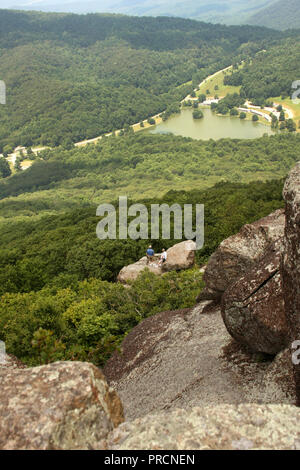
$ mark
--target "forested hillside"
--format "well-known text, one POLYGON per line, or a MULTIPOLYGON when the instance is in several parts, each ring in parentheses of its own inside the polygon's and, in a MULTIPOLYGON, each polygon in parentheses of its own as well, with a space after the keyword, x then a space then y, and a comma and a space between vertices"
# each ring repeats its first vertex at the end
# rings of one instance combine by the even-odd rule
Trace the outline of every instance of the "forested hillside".
POLYGON ((281 96, 290 97, 295 90, 292 87, 292 83, 300 78, 300 45, 298 40, 295 38, 284 40, 279 44, 271 47, 266 51, 256 55, 254 59, 239 71, 235 71, 233 75, 229 75, 225 77, 224 83, 230 85, 241 85, 241 96, 263 102, 266 98, 281 96))
MULTIPOLYGON (((300 135, 288 132, 255 140, 196 141, 171 135, 154 135, 141 131, 137 134, 128 126, 163 110, 183 98, 207 75, 234 63, 244 67, 225 80, 240 82, 244 95, 269 96, 271 84, 260 75, 263 56, 266 61, 267 76, 284 90, 288 81, 297 70, 297 46, 290 55, 285 52, 297 39, 287 40, 281 33, 254 27, 228 27, 172 18, 138 18, 98 15, 83 16, 0 11, 0 28, 1 80, 7 81, 7 105, 0 107, 0 146, 7 149, 16 145, 44 144, 53 147, 31 157, 34 161, 29 169, 9 176, 9 165, 1 156, 0 201, 0 340, 5 341, 8 352, 14 354, 29 364, 39 364, 62 359, 87 360, 101 366, 128 332, 143 319, 160 311, 191 307, 202 285, 202 276, 197 267, 204 263, 223 239, 237 232, 243 224, 256 220, 282 206, 282 179, 300 156, 300 135), (120 195, 128 196, 131 202, 205 204, 205 246, 197 254, 197 265, 195 269, 180 273, 174 272, 158 278, 146 272, 128 289, 115 282, 119 269, 143 256, 151 240, 99 240, 96 236, 96 207, 103 202, 116 203, 120 195), (96 144, 76 148, 72 143, 123 127, 124 135, 103 138, 96 144), (267 47, 268 52, 259 54, 252 60, 256 53, 267 47), (272 59, 277 66, 274 71, 271 65, 272 59)), ((176 240, 153 240, 155 252, 172 246, 176 240)))
MULTIPOLYGON (((247 141, 224 139, 217 142, 213 141, 203 142, 180 137, 141 134, 116 138, 109 138, 94 146, 66 151, 58 150, 45 152, 43 160, 35 162, 31 168, 1 182, 0 221, 1 238, 0 242, 1 290, 11 292, 38 290, 61 275, 65 276, 63 285, 91 277, 112 281, 123 265, 139 258, 143 253, 148 242, 116 241, 98 242, 95 232, 97 223, 95 215, 96 207, 105 201, 116 201, 120 195, 126 195, 133 200, 141 200, 142 196, 150 201, 155 196, 169 202, 206 203, 206 241, 204 249, 198 253, 199 261, 211 253, 220 241, 236 231, 249 219, 253 220, 267 214, 280 205, 281 189, 277 183, 265 184, 264 180, 284 177, 298 159, 300 151, 300 136, 287 134, 247 141), (244 188, 240 182, 261 181, 244 188), (212 187, 217 182, 220 186, 212 187), (183 190, 191 190, 186 194, 183 190), (232 190, 235 195, 231 198, 232 190)), ((160 241, 155 248, 162 248, 160 241)), ((174 243, 170 239, 168 247, 174 243)))
POLYGON ((280 37, 280 33, 261 28, 247 26, 239 27, 214 26, 189 20, 169 18, 141 18, 100 15, 78 15, 30 13, 0 10, 0 29, 1 79, 7 83, 7 105, 0 108, 1 127, 0 132, 0 147, 38 144, 55 146, 62 143, 66 145, 132 124, 162 111, 169 105, 182 99, 191 89, 191 83, 183 87, 179 86, 193 79, 195 84, 211 73, 230 64, 238 58, 246 57, 265 46, 267 41, 280 37))
POLYGON ((83 204, 109 202, 116 199, 120 194, 133 198, 161 196, 171 189, 202 189, 210 187, 220 181, 245 182, 283 177, 299 158, 300 150, 300 135, 281 135, 252 140, 235 140, 225 139, 218 141, 196 141, 191 139, 169 135, 155 135, 141 133, 122 137, 111 137, 86 147, 69 150, 56 149, 52 151, 46 151, 40 155, 44 158, 35 162, 30 169, 0 181, 0 218, 22 215, 34 216, 44 212, 53 213, 83 204), (20 194, 18 198, 2 199, 10 196, 16 196, 20 194))
MULTIPOLYGON (((44 216, 38 221, 29 218, 18 221, 11 219, 1 226, 0 253, 0 291, 2 295, 0 307, 0 339, 6 342, 7 349, 29 364, 39 364, 57 360, 88 360, 101 365, 118 345, 128 331, 146 317, 164 310, 171 310, 193 306, 202 284, 199 268, 181 273, 172 272, 160 278, 147 272, 134 282, 131 289, 125 289, 122 285, 112 282, 123 265, 135 261, 144 254, 149 241, 115 240, 100 241, 96 238, 95 229, 99 219, 95 217, 96 206, 89 205, 60 215, 44 216)), ((170 191, 161 200, 153 199, 145 203, 205 203, 205 248, 196 254, 198 262, 204 262, 223 239, 238 231, 241 226, 267 214, 283 205, 282 194, 283 181, 276 180, 265 183, 256 182, 249 185, 222 183, 206 191, 170 191)), ((160 240, 153 243, 156 252, 174 244, 174 240, 160 240)))
POLYGON ((300 27, 300 17, 299 0, 279 0, 266 8, 256 13, 247 20, 248 24, 258 25, 276 29, 283 30, 300 27))
POLYGON ((32 10, 80 13, 103 12, 120 13, 122 14, 144 16, 173 16, 187 18, 192 18, 217 23, 234 24, 239 24, 242 20, 273 1, 259 0, 220 0, 212 3, 207 0, 199 0, 196 2, 192 0, 178 0, 174 2, 170 0, 100 0, 88 0, 84 2, 81 0, 63 0, 59 3, 58 0, 35 0, 34 3, 30 0, 4 0, 3 8, 15 8, 18 6, 23 9, 32 10))

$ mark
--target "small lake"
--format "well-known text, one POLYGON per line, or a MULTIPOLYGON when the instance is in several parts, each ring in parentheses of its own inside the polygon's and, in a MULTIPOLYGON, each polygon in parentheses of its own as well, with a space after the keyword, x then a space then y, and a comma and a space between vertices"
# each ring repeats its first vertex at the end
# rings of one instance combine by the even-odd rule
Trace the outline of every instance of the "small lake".
POLYGON ((193 109, 183 109, 180 114, 172 116, 166 121, 148 130, 151 133, 169 133, 201 140, 207 140, 212 139, 217 140, 223 138, 246 139, 253 139, 261 137, 265 134, 271 135, 275 133, 268 124, 256 123, 246 120, 242 120, 237 117, 223 116, 219 116, 212 112, 210 108, 201 108, 204 115, 203 119, 197 120, 193 119, 193 109))

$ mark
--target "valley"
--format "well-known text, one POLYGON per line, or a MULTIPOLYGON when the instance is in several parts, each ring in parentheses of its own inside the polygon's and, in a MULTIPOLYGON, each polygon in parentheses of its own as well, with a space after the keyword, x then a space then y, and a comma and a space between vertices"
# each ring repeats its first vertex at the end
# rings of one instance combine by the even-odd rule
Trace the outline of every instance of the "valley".
MULTIPOLYGON (((286 99, 276 98, 272 107, 262 108, 254 105, 247 100, 244 108, 240 108, 240 111, 245 111, 247 116, 244 121, 236 122, 236 116, 231 117, 230 121, 217 119, 223 115, 219 115, 216 119, 213 114, 204 109, 205 120, 205 124, 197 122, 191 118, 191 113, 182 111, 184 103, 197 101, 199 97, 205 95, 208 103, 222 99, 228 95, 235 93, 239 93, 241 87, 235 86, 229 86, 224 84, 224 77, 229 72, 233 72, 233 67, 230 66, 216 72, 203 80, 195 89, 195 98, 188 94, 181 102, 181 111, 180 116, 171 116, 171 122, 164 122, 162 117, 166 110, 149 118, 134 124, 129 127, 134 133, 148 129, 151 133, 171 133, 194 138, 207 140, 211 138, 215 139, 224 138, 257 138, 267 134, 274 134, 274 131, 269 129, 266 125, 271 123, 271 116, 274 115, 279 119, 279 113, 275 107, 282 105, 285 113, 288 119, 297 119, 300 115, 300 104, 295 104, 290 100, 286 99), (257 123, 248 124, 243 123, 252 119, 254 112, 258 117, 257 123), (212 90, 216 92, 212 96, 212 90), (264 126, 258 126, 259 123, 264 126)), ((103 138, 123 135, 127 131, 123 128, 90 139, 75 143, 75 147, 83 147, 90 144, 96 144, 103 138)), ((8 154, 8 160, 11 166, 13 173, 16 160, 21 155, 17 148, 12 154, 8 154)), ((21 166, 23 170, 29 169, 34 161, 26 159, 22 162, 21 166)), ((47 147, 40 147, 33 150, 36 155, 42 151, 51 148, 47 147)), ((27 156, 27 151, 26 147, 20 147, 23 154, 27 156)), ((182 87, 189 86, 189 84, 183 84, 182 87)), ((299 126, 295 131, 300 132, 299 126)))
MULTIPOLYGON (((4 344, 9 359, 2 368, 0 348, 0 374, 4 384, 0 414, 0 447, 72 447, 61 436, 66 434, 75 448, 106 449, 119 447, 118 433, 130 433, 136 417, 146 422, 141 435, 152 429, 150 413, 158 413, 159 427, 166 416, 185 423, 161 433, 169 439, 178 428, 176 447, 187 422, 186 414, 197 406, 202 420, 203 406, 219 407, 220 416, 242 416, 243 424, 250 412, 261 433, 264 429, 256 414, 268 412, 276 421, 268 420, 273 437, 278 415, 281 426, 290 410, 296 424, 292 379, 287 320, 298 335, 298 318, 294 318, 300 268, 298 241, 300 126, 300 104, 294 102, 292 84, 300 78, 300 30, 282 31, 247 25, 226 26, 176 17, 136 16, 104 14, 77 14, 0 10, 0 79, 6 82, 7 100, 0 108, 0 346, 4 344), (6 417, 14 420, 17 438, 23 439, 28 416, 34 416, 34 423, 46 422, 54 436, 53 440, 38 423, 22 443, 14 439, 6 417), (195 251, 191 242, 199 221, 196 205, 204 205, 204 245, 195 251), (113 234, 103 238, 96 232, 106 213, 111 215, 113 234), (151 220, 142 218, 142 208, 158 210, 159 229, 155 236, 151 220), (126 216, 124 236, 119 197, 126 196, 131 210, 126 216), (16 413, 12 413, 9 391, 14 401, 24 400, 16 413), (177 234, 175 215, 184 223, 184 235, 177 234), (187 204, 191 208, 189 230, 183 216, 187 204), (37 414, 33 398, 44 404, 37 414), (169 222, 159 211, 169 210, 169 222), (79 417, 78 399, 84 403, 79 417), (58 432, 57 422, 64 423, 58 432)), ((250 447, 256 445, 257 428, 250 443, 229 425, 222 442, 203 445, 222 447, 229 434, 228 447, 250 447)), ((227 18, 242 20, 253 12, 236 2, 234 8, 225 11, 227 18)), ((289 432, 282 447, 292 448, 295 431, 289 432)), ((152 14, 162 5, 145 1, 143 5, 152 14)), ((252 1, 254 12, 265 7, 266 2, 252 1)), ((164 437, 157 443, 152 435, 151 446, 159 450, 164 437)), ((127 446, 142 445, 140 435, 127 446)), ((204 13, 217 20, 213 8, 204 13)), ((203 446, 202 438, 196 437, 196 446, 203 446)), ((203 423, 212 419, 209 411, 203 423)), ((183 444, 190 449, 194 441, 183 444)))

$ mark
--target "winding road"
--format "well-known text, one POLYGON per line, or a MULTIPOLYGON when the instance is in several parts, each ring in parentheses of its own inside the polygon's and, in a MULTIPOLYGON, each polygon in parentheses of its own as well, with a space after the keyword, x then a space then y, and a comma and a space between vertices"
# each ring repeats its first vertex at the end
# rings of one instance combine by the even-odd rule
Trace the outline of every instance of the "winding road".
MULTIPOLYGON (((82 147, 93 143, 95 144, 104 137, 110 137, 114 133, 118 136, 123 129, 120 129, 115 131, 104 134, 94 138, 81 141, 74 144, 77 147, 82 147)), ((246 104, 247 108, 239 108, 243 111, 252 113, 257 114, 263 117, 269 122, 271 121, 270 114, 267 114, 260 111, 261 107, 252 106, 247 100, 246 104)), ((206 83, 213 78, 222 73, 232 68, 232 65, 231 65, 214 73, 203 80, 194 91, 197 91, 202 85, 206 83)), ((131 126, 135 132, 151 127, 151 126, 148 122, 148 118, 131 126), (144 122, 144 127, 140 127, 140 122, 144 122)), ((19 156, 18 152, 14 152, 7 157, 7 159, 13 166, 17 160, 15 159, 19 156)), ((289 119, 294 119, 294 114, 292 110, 288 108, 283 107, 284 112, 286 113, 289 119)), ((158 125, 161 121, 161 115, 164 111, 155 115, 150 118, 154 119, 158 125)), ((276 108, 264 108, 268 113, 272 113, 279 117, 279 113, 277 112, 276 108)), ((189 93, 180 103, 191 100, 197 100, 198 98, 193 98, 189 93)), ((22 166, 24 170, 30 167, 32 165, 28 162, 25 163, 27 164, 22 166)), ((51 147, 41 147, 36 150, 41 151, 51 147)), ((278 104, 274 102, 274 106, 278 106, 278 104)), ((26 154, 26 149, 24 149, 24 153, 26 154)))
MULTIPOLYGON (((96 143, 104 137, 108 137, 112 135, 112 132, 93 138, 76 143, 75 142, 75 146, 80 147, 80 146, 84 146, 91 143, 96 143)), ((225 68, 216 72, 212 75, 203 80, 194 91, 195 91, 199 88, 205 83, 219 74, 223 73, 223 71, 226 71, 233 67, 229 66, 225 68)), ((134 128, 135 132, 142 130, 148 127, 152 127, 147 122, 149 118, 146 119, 141 122, 143 122, 145 127, 143 128, 140 127, 140 122, 137 123, 130 126, 134 128)), ((195 100, 198 98, 192 98, 189 93, 181 102, 182 103, 185 101, 191 100, 195 100)), ((157 120, 164 111, 161 112, 151 117, 150 118, 157 120)), ((115 131, 116 135, 120 133, 122 129, 118 129, 120 130, 115 131)), ((160 122, 156 122, 157 125, 160 122)))

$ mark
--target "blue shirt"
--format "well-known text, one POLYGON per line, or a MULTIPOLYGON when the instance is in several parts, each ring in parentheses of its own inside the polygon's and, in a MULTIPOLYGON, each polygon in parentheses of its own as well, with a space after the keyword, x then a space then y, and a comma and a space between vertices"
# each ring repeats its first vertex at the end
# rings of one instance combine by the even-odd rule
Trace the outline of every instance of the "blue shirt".
POLYGON ((155 254, 153 249, 148 249, 146 253, 147 253, 148 256, 154 256, 154 254, 155 254))

